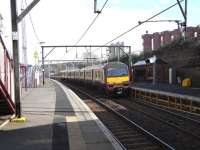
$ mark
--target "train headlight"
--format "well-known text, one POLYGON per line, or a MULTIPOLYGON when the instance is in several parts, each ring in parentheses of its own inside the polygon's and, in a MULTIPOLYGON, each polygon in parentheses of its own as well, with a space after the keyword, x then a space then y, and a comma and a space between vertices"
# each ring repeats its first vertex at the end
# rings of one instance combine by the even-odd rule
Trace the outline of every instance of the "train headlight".
POLYGON ((112 84, 108 84, 108 87, 111 88, 115 85, 112 84))

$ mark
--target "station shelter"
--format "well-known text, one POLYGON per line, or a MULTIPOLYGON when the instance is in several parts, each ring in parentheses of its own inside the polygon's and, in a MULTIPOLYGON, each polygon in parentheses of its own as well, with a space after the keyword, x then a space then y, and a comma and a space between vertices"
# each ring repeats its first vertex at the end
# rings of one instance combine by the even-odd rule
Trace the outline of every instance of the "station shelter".
POLYGON ((158 58, 155 57, 157 56, 152 56, 154 57, 150 57, 150 58, 138 61, 137 62, 133 64, 133 69, 132 67, 133 73, 133 81, 136 82, 140 82, 157 83, 169 83, 170 81, 169 75, 170 65, 168 64, 164 61, 158 58))

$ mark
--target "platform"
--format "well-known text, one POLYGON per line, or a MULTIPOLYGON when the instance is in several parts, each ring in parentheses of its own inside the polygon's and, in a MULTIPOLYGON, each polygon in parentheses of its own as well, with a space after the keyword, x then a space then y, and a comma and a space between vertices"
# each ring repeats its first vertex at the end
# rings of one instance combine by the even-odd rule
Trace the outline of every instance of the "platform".
POLYGON ((46 80, 45 85, 39 88, 31 89, 22 99, 22 114, 26 117, 28 121, 24 123, 20 123, 10 122, 3 126, 0 130, 0 148, 9 150, 13 149, 18 150, 63 150, 107 150, 122 149, 119 145, 114 139, 111 134, 98 119, 93 113, 80 99, 75 93, 68 88, 64 86, 60 83, 56 81, 46 80))
POLYGON ((149 89, 159 91, 167 92, 177 94, 187 95, 189 96, 200 97, 200 88, 194 88, 190 87, 184 88, 180 86, 171 84, 172 85, 168 84, 155 84, 155 85, 151 83, 137 83, 137 82, 133 84, 132 83, 131 87, 135 87, 149 89))
POLYGON ((182 110, 196 113, 200 113, 200 88, 184 88, 176 85, 162 84, 155 84, 155 85, 151 83, 136 83, 138 82, 134 83, 129 87, 131 90, 131 97, 137 99, 142 99, 148 102, 154 103, 159 105, 163 105, 169 107, 171 107, 182 110))

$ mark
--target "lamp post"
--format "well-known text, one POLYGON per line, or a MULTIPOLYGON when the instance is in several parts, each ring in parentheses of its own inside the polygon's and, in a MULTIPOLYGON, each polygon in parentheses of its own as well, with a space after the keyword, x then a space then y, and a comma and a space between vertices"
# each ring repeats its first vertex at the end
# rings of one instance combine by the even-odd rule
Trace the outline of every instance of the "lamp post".
MULTIPOLYGON (((43 84, 44 85, 45 84, 44 77, 44 48, 45 47, 41 46, 42 50, 42 72, 43 80, 42 78, 43 84)), ((39 42, 40 45, 42 45, 46 42, 39 42)))

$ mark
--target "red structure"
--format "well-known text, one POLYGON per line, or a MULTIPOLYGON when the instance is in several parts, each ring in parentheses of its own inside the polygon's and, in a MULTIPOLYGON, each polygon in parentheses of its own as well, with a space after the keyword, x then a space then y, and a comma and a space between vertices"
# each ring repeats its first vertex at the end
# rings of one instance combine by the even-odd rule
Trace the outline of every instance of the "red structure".
POLYGON ((145 34, 142 36, 143 40, 143 47, 145 52, 153 51, 152 50, 152 35, 150 34, 145 34))
POLYGON ((171 32, 169 31, 163 31, 161 34, 162 40, 161 41, 161 45, 163 45, 167 44, 171 42, 171 32))
POLYGON ((195 36, 195 34, 197 27, 187 27, 186 33, 186 37, 189 38, 194 38, 195 36))
POLYGON ((159 32, 157 32, 153 34, 153 50, 155 50, 159 48, 160 48, 161 44, 161 36, 159 32))
POLYGON ((176 40, 181 38, 181 31, 178 29, 176 29, 172 31, 173 40, 176 40))
POLYGON ((1 34, 0 37, 0 115, 6 115, 4 114, 14 113, 15 109, 15 105, 13 100, 14 96, 14 92, 13 87, 14 83, 13 76, 13 69, 12 62, 9 56, 6 48, 2 39, 1 34))
MULTIPOLYGON (((180 39, 182 37, 182 33, 180 29, 176 29, 172 31, 164 31, 160 33, 158 32, 156 32, 152 34, 146 34, 142 35, 143 41, 143 46, 144 52, 148 52, 152 50, 156 50, 156 49, 160 48, 160 46, 170 43, 171 41, 180 39), (153 44, 152 42, 153 40, 153 44)), ((200 38, 200 27, 198 26, 196 27, 187 27, 186 34, 186 38, 196 38, 194 37, 200 38)))

